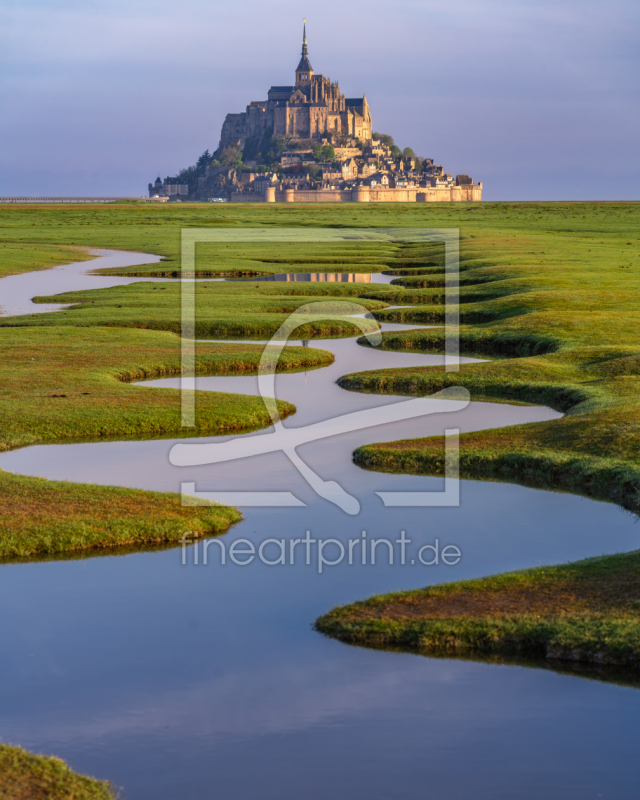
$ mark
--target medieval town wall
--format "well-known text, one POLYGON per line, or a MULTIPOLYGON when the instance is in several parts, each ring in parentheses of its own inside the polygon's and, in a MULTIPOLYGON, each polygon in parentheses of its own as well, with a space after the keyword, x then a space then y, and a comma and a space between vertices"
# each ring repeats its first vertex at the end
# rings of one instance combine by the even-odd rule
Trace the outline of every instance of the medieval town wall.
POLYGON ((373 189, 366 187, 357 187, 352 190, 327 189, 311 190, 283 189, 285 190, 268 189, 266 195, 247 192, 235 192, 231 194, 231 202, 269 202, 286 203, 351 202, 472 202, 481 201, 482 184, 467 187, 463 186, 427 188, 416 187, 373 189))

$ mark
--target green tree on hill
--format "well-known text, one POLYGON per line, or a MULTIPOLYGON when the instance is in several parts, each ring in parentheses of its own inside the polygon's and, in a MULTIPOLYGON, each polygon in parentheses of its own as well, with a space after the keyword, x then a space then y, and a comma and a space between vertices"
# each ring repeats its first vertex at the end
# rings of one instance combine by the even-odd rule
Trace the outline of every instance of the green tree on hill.
POLYGON ((219 160, 222 165, 239 168, 242 163, 242 152, 237 147, 227 146, 222 152, 219 160))
POLYGON ((269 145, 270 150, 272 150, 277 154, 281 153, 287 149, 287 140, 282 137, 273 137, 270 142, 269 145))
POLYGON ((394 140, 390 135, 374 132, 372 135, 373 139, 380 141, 384 145, 391 148, 395 146, 394 140))
POLYGON ((210 165, 213 155, 207 148, 202 155, 198 159, 196 163, 196 169, 200 170, 204 174, 206 167, 210 165))
POLYGON ((329 144, 325 144, 322 148, 321 152, 323 159, 331 161, 335 159, 335 150, 333 146, 329 144))

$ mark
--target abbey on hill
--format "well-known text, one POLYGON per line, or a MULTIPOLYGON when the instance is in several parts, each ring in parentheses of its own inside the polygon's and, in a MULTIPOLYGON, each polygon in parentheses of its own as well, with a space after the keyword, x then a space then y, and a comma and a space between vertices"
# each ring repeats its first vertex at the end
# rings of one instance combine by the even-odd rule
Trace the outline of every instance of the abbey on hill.
POLYGON ((244 148, 247 143, 267 136, 284 138, 291 142, 313 140, 317 141, 348 137, 369 141, 372 133, 371 119, 366 98, 347 99, 340 91, 339 84, 321 75, 316 75, 309 60, 305 25, 300 63, 295 72, 295 86, 273 86, 269 89, 266 101, 252 101, 243 113, 227 115, 222 128, 220 147, 237 146, 244 148))
POLYGON ((295 85, 270 87, 265 101, 252 101, 243 113, 228 113, 223 124, 219 145, 213 155, 206 151, 195 166, 183 171, 176 177, 149 184, 149 195, 161 199, 206 199, 223 198, 238 202, 371 202, 481 201, 482 183, 476 184, 466 175, 450 176, 431 159, 418 157, 410 148, 400 151, 391 137, 373 132, 370 110, 366 97, 346 99, 337 82, 315 73, 309 59, 305 24, 300 61, 295 69, 295 85))

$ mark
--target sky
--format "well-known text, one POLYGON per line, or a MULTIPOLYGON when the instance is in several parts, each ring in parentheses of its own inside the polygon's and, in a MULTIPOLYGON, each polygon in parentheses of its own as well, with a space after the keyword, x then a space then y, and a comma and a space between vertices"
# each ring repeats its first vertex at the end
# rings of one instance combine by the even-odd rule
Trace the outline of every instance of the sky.
POLYGON ((452 174, 465 173, 484 184, 483 200, 640 200, 640 3, 633 0, 348 0, 306 4, 289 0, 170 0, 0 0, 0 195, 143 195, 149 182, 191 165, 205 149, 215 150, 226 113, 243 111, 251 100, 264 100, 271 85, 292 85, 301 47, 302 18, 306 16, 310 60, 315 71, 338 81, 347 98, 367 93, 375 131, 391 134, 402 149, 408 145, 452 174))

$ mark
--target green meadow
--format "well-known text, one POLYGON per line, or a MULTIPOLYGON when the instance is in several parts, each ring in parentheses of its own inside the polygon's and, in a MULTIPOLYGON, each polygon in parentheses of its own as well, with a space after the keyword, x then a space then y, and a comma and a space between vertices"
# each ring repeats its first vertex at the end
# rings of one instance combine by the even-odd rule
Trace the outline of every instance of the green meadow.
MULTIPOLYGON (((312 243, 280 242, 277 247, 265 249, 263 242, 227 242, 219 244, 211 242, 197 242, 196 247, 195 274, 199 277, 245 277, 330 271, 341 273, 373 273, 385 270, 387 260, 394 257, 396 250, 394 245, 383 242, 345 242, 337 244, 328 242, 320 245, 312 243)), ((179 251, 173 251, 159 263, 119 269, 99 270, 103 274, 132 275, 146 277, 180 277, 183 273, 179 251)), ((229 226, 216 226, 213 231, 229 230, 229 226)), ((289 226, 285 221, 281 227, 292 227, 300 229, 299 225, 289 226)), ((203 224, 201 228, 210 229, 210 225, 203 224)), ((265 226, 260 226, 259 231, 265 231, 265 226)))
MULTIPOLYGON (((181 229, 374 228, 459 228, 461 249, 459 306, 461 353, 488 359, 446 374, 436 368, 389 369, 344 376, 339 383, 347 390, 425 396, 450 385, 465 385, 474 400, 545 404, 565 413, 560 420, 466 434, 461 440, 461 476, 570 491, 639 511, 640 463, 640 321, 640 205, 628 203, 539 203, 304 206, 140 204, 93 207, 15 206, 0 210, 0 275, 28 267, 31 248, 34 268, 43 268, 46 248, 67 248, 65 259, 77 260, 77 248, 117 248, 163 255, 163 261, 124 273, 163 277, 179 276, 181 229)), ((180 287, 166 280, 111 289, 69 293, 55 299, 72 307, 55 313, 0 319, 0 340, 26 357, 4 360, 16 390, 2 389, 0 400, 5 448, 37 442, 178 436, 178 393, 129 386, 131 380, 178 372, 180 287)), ((486 600, 436 606, 429 588, 410 614, 402 615, 410 601, 400 594, 332 612, 317 624, 325 632, 351 641, 438 650, 444 640, 456 643, 453 650, 486 651, 486 643, 517 642, 521 652, 597 654, 621 664, 636 657, 637 558, 634 554, 574 565, 546 569, 443 588, 442 593, 465 591, 486 600), (626 574, 624 600, 613 602, 603 588, 621 580, 626 574), (529 594, 522 608, 508 598, 524 583, 529 594), (575 600, 565 606, 540 599, 567 595, 568 580, 575 600)), ((197 284, 197 336, 226 339, 268 337, 291 311, 308 303, 346 298, 365 304, 380 320, 418 325, 408 332, 384 334, 383 349, 443 352, 442 326, 452 309, 444 304, 448 275, 440 245, 360 242, 337 244, 199 244, 195 268, 198 276, 246 277, 243 282, 197 284), (250 277, 283 272, 382 272, 394 274, 392 286, 352 283, 254 282, 250 277)), ((91 497, 98 490, 30 479, 22 494, 25 509, 45 485, 50 490, 35 532, 25 514, 22 552, 13 543, 3 558, 82 550, 81 541, 56 548, 65 524, 54 499, 66 489, 91 497), (47 530, 47 514, 62 522, 47 530)), ((359 466, 382 471, 440 474, 444 466, 443 440, 435 438, 371 445, 354 453, 359 466)), ((199 398, 200 435, 259 427, 268 423, 259 399, 212 395, 199 398)), ((98 505, 88 548, 135 545, 136 516, 127 516, 127 496, 146 494, 146 521, 164 521, 170 497, 108 489, 121 494, 123 511, 111 515, 108 532, 100 530, 98 505)), ((256 369, 259 347, 209 342, 198 347, 199 374, 222 374, 256 369)), ((229 509, 175 509, 183 528, 207 532, 204 520, 191 521, 190 514, 225 515, 210 530, 230 523, 229 509)), ((299 333, 301 338, 354 335, 352 324, 330 321, 311 324, 299 333)), ((287 348, 280 369, 321 367, 328 355, 299 354, 287 348)), ((179 523, 171 534, 141 536, 138 545, 175 541, 179 523)), ((9 509, 13 489, 0 472, 1 503, 9 509)), ((3 541, 11 540, 12 524, 3 523, 3 541)), ((282 398, 283 416, 294 411, 282 398)))
POLYGON ((1 243, 0 248, 0 278, 31 271, 50 268, 62 264, 89 260, 94 257, 83 248, 77 248, 53 244, 15 243, 1 243))
MULTIPOLYGON (((332 303, 332 298, 359 298, 363 288, 339 288, 341 284, 302 284, 291 284, 291 289, 281 289, 279 283, 256 283, 235 282, 209 283, 196 283, 196 310, 195 332, 197 337, 263 339, 271 337, 290 314, 308 303, 321 302, 325 313, 340 313, 341 303, 332 303)), ((107 289, 57 294, 54 302, 70 303, 70 307, 57 312, 0 319, 0 328, 23 326, 27 327, 54 328, 61 326, 86 327, 126 327, 168 331, 179 334, 181 329, 181 282, 168 283, 141 283, 107 289)), ((337 320, 320 321, 300 326, 295 337, 305 339, 356 335, 360 330, 350 323, 337 320)), ((375 298, 358 301, 368 310, 383 309, 387 304, 375 298)), ((51 303, 52 297, 36 297, 37 302, 51 303)))

